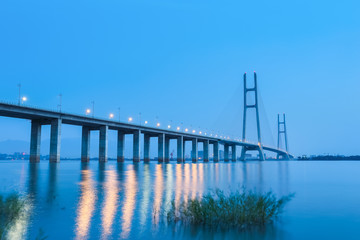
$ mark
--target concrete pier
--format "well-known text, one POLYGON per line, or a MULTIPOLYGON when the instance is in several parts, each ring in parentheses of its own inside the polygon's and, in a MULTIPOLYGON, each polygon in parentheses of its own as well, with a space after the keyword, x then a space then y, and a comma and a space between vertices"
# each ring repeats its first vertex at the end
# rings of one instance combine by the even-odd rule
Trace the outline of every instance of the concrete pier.
POLYGON ((204 140, 203 143, 203 161, 205 162, 209 162, 209 140, 204 140))
POLYGON ((235 162, 236 160, 236 145, 231 145, 232 153, 232 161, 235 162))
POLYGON ((39 162, 40 160, 40 152, 41 134, 41 124, 39 120, 32 120, 31 123, 31 130, 30 149, 30 162, 39 162))
POLYGON ((166 137, 165 138, 165 162, 168 163, 170 162, 170 138, 166 137))
POLYGON ((197 162, 198 158, 198 143, 197 138, 193 138, 195 139, 192 139, 192 162, 195 162, 193 163, 197 162))
POLYGON ((218 142, 214 142, 213 145, 213 150, 214 154, 213 159, 214 162, 219 162, 219 144, 218 142))
POLYGON ((60 119, 53 119, 52 121, 51 119, 51 124, 50 143, 50 154, 49 161, 52 162, 60 162, 60 156, 61 136, 61 126, 62 120, 60 119))
POLYGON ((228 144, 224 144, 224 161, 227 162, 229 161, 229 145, 228 144))
POLYGON ((144 134, 144 162, 150 162, 150 135, 148 134, 144 134))
POLYGON ((81 153, 81 161, 84 162, 89 162, 90 158, 90 128, 86 126, 83 126, 82 129, 82 136, 81 153))
POLYGON ((186 153, 185 155, 186 151, 185 152, 186 148, 186 141, 187 140, 183 139, 183 161, 185 164, 186 160, 186 155, 185 157, 186 153))
POLYGON ((164 135, 163 133, 158 135, 158 161, 159 163, 164 161, 165 155, 165 133, 164 135))
POLYGON ((99 162, 107 162, 108 143, 108 126, 102 126, 100 127, 99 138, 99 162))
POLYGON ((258 146, 259 157, 261 161, 265 161, 265 157, 263 149, 261 145, 258 146))
POLYGON ((183 147, 184 143, 183 140, 183 136, 179 136, 178 138, 177 136, 177 161, 178 163, 182 163, 184 160, 184 156, 183 147))
POLYGON ((122 130, 118 130, 117 145, 117 161, 120 162, 124 162, 124 152, 125 138, 125 134, 122 130))
POLYGON ((133 134, 133 162, 140 162, 140 141, 141 131, 139 130, 135 130, 133 134))

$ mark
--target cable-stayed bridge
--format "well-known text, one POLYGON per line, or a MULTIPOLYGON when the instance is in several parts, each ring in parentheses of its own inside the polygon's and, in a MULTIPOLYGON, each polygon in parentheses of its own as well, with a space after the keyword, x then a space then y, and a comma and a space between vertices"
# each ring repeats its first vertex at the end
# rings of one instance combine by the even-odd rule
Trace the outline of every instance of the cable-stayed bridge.
MULTIPOLYGON (((243 129, 242 139, 232 139, 212 134, 208 134, 204 132, 190 132, 186 129, 176 128, 175 130, 160 128, 160 125, 153 127, 145 125, 128 123, 106 119, 98 118, 93 116, 72 114, 59 111, 54 111, 26 106, 20 103, 18 104, 0 103, 0 116, 32 120, 31 121, 30 152, 30 162, 40 162, 40 156, 41 128, 44 125, 51 125, 50 138, 50 162, 60 162, 61 130, 62 124, 82 126, 81 161, 86 162, 90 161, 90 131, 99 131, 99 162, 106 162, 108 158, 108 131, 117 131, 117 161, 124 162, 125 134, 133 135, 133 162, 140 162, 140 143, 143 135, 143 143, 144 162, 150 162, 150 138, 157 138, 158 142, 158 162, 170 162, 170 139, 176 139, 177 143, 177 163, 185 162, 185 144, 188 140, 192 143, 191 158, 193 162, 198 162, 198 145, 203 143, 203 161, 207 162, 212 159, 215 162, 220 161, 219 149, 219 145, 224 145, 224 161, 236 161, 236 146, 242 147, 240 160, 246 160, 246 151, 257 151, 260 160, 265 160, 264 150, 276 153, 278 157, 285 159, 290 159, 291 155, 287 152, 287 138, 286 141, 286 150, 279 149, 279 140, 277 148, 263 145, 261 140, 260 119, 258 107, 257 84, 257 76, 254 72, 254 87, 247 88, 245 72, 244 77, 244 106, 243 129), (257 135, 258 139, 258 143, 251 143, 246 140, 246 118, 247 110, 253 108, 256 110, 257 135), (248 104, 247 97, 250 92, 254 92, 254 104, 248 104), (213 145, 213 152, 211 155, 209 145, 213 145)), ((278 136, 283 132, 286 137, 285 117, 282 123, 278 119, 278 136), (284 130, 280 130, 279 126, 284 126, 284 130)))

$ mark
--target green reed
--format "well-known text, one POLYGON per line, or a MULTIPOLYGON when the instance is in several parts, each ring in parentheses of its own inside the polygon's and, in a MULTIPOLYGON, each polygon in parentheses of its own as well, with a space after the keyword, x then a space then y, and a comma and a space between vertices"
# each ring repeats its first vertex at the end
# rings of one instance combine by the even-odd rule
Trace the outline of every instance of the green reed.
POLYGON ((242 229, 255 226, 263 226, 274 221, 282 211, 285 205, 293 196, 294 194, 278 198, 271 191, 263 194, 244 190, 241 192, 237 191, 226 194, 223 191, 218 190, 198 198, 193 199, 189 198, 184 200, 177 205, 172 201, 171 207, 167 214, 167 218, 169 222, 179 222, 187 224, 208 226, 215 227, 234 227, 242 229))
POLYGON ((15 194, 13 194, 5 198, 2 196, 0 196, 0 239, 5 239, 6 234, 9 229, 15 224, 16 220, 20 218, 23 213, 25 205, 25 200, 23 199, 19 196, 15 194))

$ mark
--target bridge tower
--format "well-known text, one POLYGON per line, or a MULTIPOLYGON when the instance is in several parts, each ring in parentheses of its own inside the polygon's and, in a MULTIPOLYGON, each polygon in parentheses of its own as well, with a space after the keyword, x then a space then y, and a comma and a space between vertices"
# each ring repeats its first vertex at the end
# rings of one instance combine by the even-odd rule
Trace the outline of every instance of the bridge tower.
MULTIPOLYGON (((286 152, 288 152, 288 143, 287 134, 286 125, 285 114, 283 114, 283 119, 284 120, 280 121, 280 114, 278 114, 277 123, 278 121, 278 131, 277 146, 278 150, 280 147, 280 137, 282 133, 284 135, 285 147, 286 152)), ((288 154, 286 155, 282 155, 283 158, 289 159, 289 155, 288 154)), ((281 154, 277 154, 277 159, 279 159, 280 155, 281 154)))
POLYGON ((245 142, 246 140, 246 118, 247 110, 253 108, 255 108, 256 114, 257 128, 258 144, 256 147, 250 146, 243 146, 242 149, 241 156, 241 160, 245 160, 246 152, 248 151, 252 151, 257 150, 259 153, 259 157, 261 161, 265 161, 265 158, 261 142, 260 122, 259 115, 258 103, 257 84, 257 76, 255 71, 254 73, 254 87, 252 88, 248 88, 247 85, 246 76, 246 72, 244 75, 244 103, 243 124, 243 130, 242 141, 245 142), (254 92, 254 104, 250 105, 247 102, 247 94, 250 92, 254 92))

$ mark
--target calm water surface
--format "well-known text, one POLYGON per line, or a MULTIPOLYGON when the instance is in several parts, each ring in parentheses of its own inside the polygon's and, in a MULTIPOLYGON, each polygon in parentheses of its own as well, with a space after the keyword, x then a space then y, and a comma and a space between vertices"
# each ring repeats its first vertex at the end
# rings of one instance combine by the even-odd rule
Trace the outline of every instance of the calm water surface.
POLYGON ((50 164, 46 162, 31 164, 25 161, 12 162, 0 161, 0 194, 6 195, 15 192, 19 192, 29 197, 31 202, 30 217, 18 226, 17 233, 25 232, 22 238, 35 239, 41 228, 50 239, 194 239, 360 239, 360 162, 328 161, 315 162, 281 161, 262 162, 210 163, 161 164, 153 163, 148 164, 127 162, 120 164, 111 161, 103 165, 95 161, 85 164, 75 161, 63 161, 59 164, 50 164), (182 199, 190 197, 194 198, 217 188, 227 191, 240 189, 243 187, 262 192, 271 190, 279 196, 295 193, 295 197, 286 207, 279 222, 261 231, 249 231, 245 232, 231 231, 222 232, 199 228, 168 225, 162 213, 169 209, 171 200, 178 202, 182 199))

